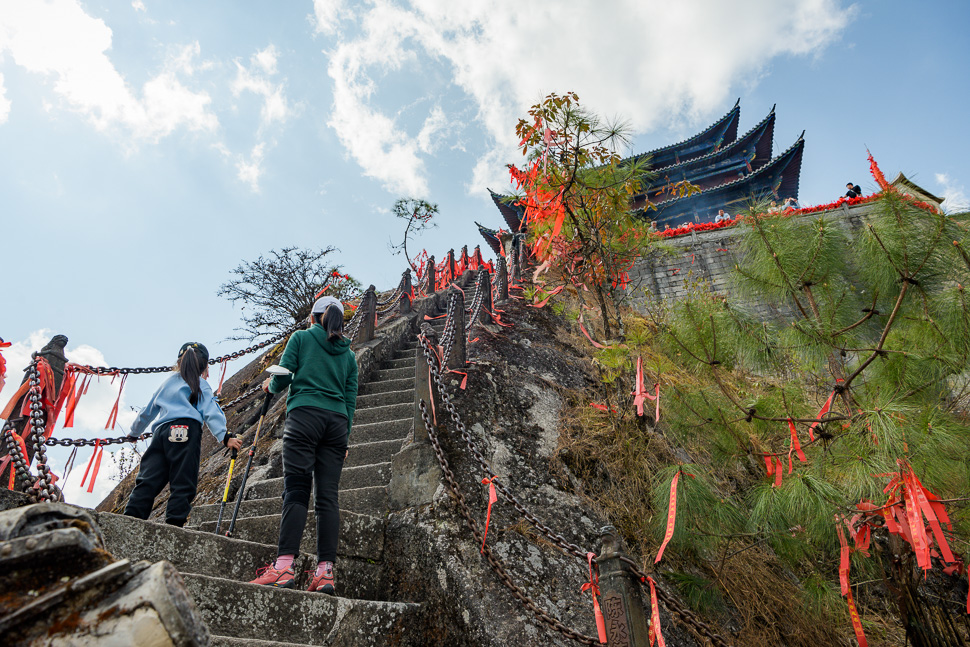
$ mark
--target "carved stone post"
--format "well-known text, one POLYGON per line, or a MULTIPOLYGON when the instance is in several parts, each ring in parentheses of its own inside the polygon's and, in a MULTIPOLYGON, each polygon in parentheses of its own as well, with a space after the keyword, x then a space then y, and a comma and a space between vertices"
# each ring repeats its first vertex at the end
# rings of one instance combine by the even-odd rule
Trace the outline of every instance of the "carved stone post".
POLYGON ((601 531, 600 543, 601 547, 597 560, 599 571, 600 604, 606 625, 607 643, 611 647, 649 647, 649 623, 641 598, 639 585, 627 570, 620 558, 624 555, 621 542, 613 526, 606 526, 601 531))
POLYGON ((482 256, 480 246, 476 245, 472 258, 473 262, 473 269, 481 269, 484 265, 484 260, 482 256))
POLYGON ((496 277, 496 301, 500 303, 509 299, 508 290, 508 277, 507 266, 505 258, 500 256, 497 260, 496 277))
POLYGON ((425 273, 426 273, 426 288, 425 290, 426 294, 430 296, 435 294, 437 285, 436 266, 434 256, 430 256, 427 261, 425 273))
POLYGON ((454 288, 450 291, 449 304, 449 310, 452 314, 452 320, 454 327, 454 336, 450 354, 445 359, 446 368, 453 369, 464 368, 466 364, 466 340, 464 299, 461 290, 454 288))
POLYGON ((489 313, 493 311, 491 287, 491 274, 486 270, 482 268, 479 272, 479 277, 480 287, 483 291, 483 306, 479 321, 480 323, 485 324, 489 322, 491 318, 489 313))
MULTIPOLYGON (((420 408, 418 404, 420 400, 425 400, 426 406, 430 409, 433 396, 430 378, 430 369, 421 346, 419 342, 415 364, 415 388, 414 411, 414 443, 423 442, 428 444, 429 438, 421 414, 420 408)), ((435 330, 425 321, 420 327, 422 333, 430 341, 433 347, 437 346, 439 342, 435 330)))
POLYGON ((452 248, 448 253, 447 260, 446 268, 447 274, 447 281, 452 281, 456 279, 458 275, 457 268, 454 251, 452 248))
POLYGON ((405 315, 411 313, 413 286, 412 288, 411 275, 411 270, 409 269, 404 271, 402 278, 402 293, 399 299, 399 310, 400 314, 405 315))
POLYGON ((376 307, 377 299, 374 285, 370 285, 362 297, 359 308, 363 309, 361 315, 361 320, 356 337, 353 341, 357 343, 365 343, 371 341, 374 337, 374 333, 376 322, 376 307))
POLYGON ((463 245, 461 252, 461 256, 459 262, 463 272, 469 270, 469 257, 467 245, 463 245))
POLYGON ((517 246, 513 244, 511 251, 511 282, 516 283, 521 281, 521 271, 519 259, 519 251, 517 246))

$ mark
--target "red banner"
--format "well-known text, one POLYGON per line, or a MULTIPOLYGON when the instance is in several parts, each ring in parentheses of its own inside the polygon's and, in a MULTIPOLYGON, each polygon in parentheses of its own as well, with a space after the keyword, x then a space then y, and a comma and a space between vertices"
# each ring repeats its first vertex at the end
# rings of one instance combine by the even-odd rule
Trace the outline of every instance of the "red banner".
POLYGON ((652 647, 656 641, 659 647, 666 647, 664 639, 662 635, 660 623, 659 609, 654 580, 648 576, 647 581, 649 585, 651 593, 651 616, 649 630, 649 642, 652 647))
POLYGON ((681 471, 678 471, 674 476, 671 483, 670 490, 667 520, 667 524, 664 538, 655 560, 655 564, 659 562, 667 545, 671 539, 673 535, 675 527, 677 500, 677 485, 681 471))

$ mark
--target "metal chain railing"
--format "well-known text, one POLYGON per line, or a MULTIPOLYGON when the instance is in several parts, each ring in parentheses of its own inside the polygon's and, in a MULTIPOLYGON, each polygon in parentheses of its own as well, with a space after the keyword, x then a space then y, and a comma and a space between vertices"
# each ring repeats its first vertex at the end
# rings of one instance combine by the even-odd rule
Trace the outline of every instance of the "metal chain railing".
MULTIPOLYGON (((398 285, 390 296, 383 300, 379 300, 376 304, 378 307, 392 304, 385 312, 395 306, 398 298, 403 294, 406 282, 405 277, 402 275, 398 285)), ((379 314, 383 312, 380 310, 379 314)))
MULTIPOLYGON (((691 610, 679 604, 674 598, 658 587, 656 587, 657 598, 663 604, 686 625, 705 638, 716 647, 732 647, 729 643, 702 620, 691 610)), ((642 586, 647 580, 647 574, 640 570, 633 560, 625 556, 618 557, 627 565, 629 571, 642 586)))
MULTIPOLYGON (((602 645, 597 639, 571 629, 539 607, 529 595, 513 582, 506 568, 487 543, 483 543, 483 553, 490 566, 504 584, 519 601, 541 621, 565 636, 586 645, 602 645)), ((428 432, 429 438, 448 486, 456 500, 459 512, 474 535, 476 543, 483 542, 483 537, 476 521, 469 510, 466 501, 441 447, 436 430, 429 417, 425 401, 421 398, 419 405, 423 422, 428 432)), ((429 359, 429 366, 435 365, 429 359)))
POLYGON ((481 314, 485 301, 485 288, 484 286, 486 274, 479 271, 475 291, 470 309, 470 315, 465 325, 466 334, 478 320, 481 314))
MULTIPOLYGON (((477 447, 460 416, 447 390, 433 349, 428 339, 422 335, 419 338, 433 381, 437 386, 440 397, 468 450, 490 478, 496 476, 477 447)), ((541 521, 524 506, 505 486, 501 480, 495 480, 494 485, 504 498, 548 540, 566 553, 574 556, 582 562, 586 562, 586 556, 590 552, 569 541, 541 521)))

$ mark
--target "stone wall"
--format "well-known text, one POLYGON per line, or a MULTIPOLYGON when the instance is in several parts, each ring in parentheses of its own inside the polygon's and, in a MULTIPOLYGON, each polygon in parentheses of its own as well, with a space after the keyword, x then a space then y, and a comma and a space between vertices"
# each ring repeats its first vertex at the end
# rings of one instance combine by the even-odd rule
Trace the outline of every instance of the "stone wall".
MULTIPOLYGON (((631 283, 630 306, 644 312, 650 302, 658 299, 669 302, 685 298, 690 290, 706 286, 716 293, 726 295, 733 289, 734 265, 744 263, 738 252, 739 241, 746 229, 744 224, 716 230, 697 232, 665 240, 667 250, 654 251, 637 261, 630 273, 631 283)), ((810 221, 823 217, 845 228, 852 237, 857 234, 874 207, 868 203, 849 207, 844 205, 838 209, 796 216, 800 220, 810 221)), ((783 303, 747 303, 748 308, 766 319, 776 315, 785 308, 783 303)))

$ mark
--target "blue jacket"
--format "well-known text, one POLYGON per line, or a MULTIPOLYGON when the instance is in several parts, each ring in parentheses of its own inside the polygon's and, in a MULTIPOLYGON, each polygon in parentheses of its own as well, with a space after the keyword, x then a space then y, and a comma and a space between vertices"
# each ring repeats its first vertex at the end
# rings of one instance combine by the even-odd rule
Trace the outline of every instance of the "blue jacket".
POLYGON ((152 397, 149 403, 136 417, 131 427, 130 436, 140 436, 152 420, 159 419, 152 427, 153 431, 163 424, 176 419, 185 418, 193 419, 208 425, 210 432, 222 443, 228 429, 225 415, 214 398, 211 387, 204 379, 200 378, 201 392, 198 403, 194 406, 188 401, 192 390, 177 372, 164 381, 152 397))

